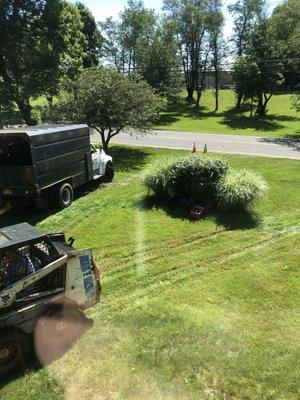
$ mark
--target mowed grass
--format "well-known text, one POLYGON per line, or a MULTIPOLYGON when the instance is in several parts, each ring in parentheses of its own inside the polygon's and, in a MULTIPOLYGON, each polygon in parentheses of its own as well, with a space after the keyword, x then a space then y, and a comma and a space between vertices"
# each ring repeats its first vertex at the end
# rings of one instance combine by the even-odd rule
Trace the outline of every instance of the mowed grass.
MULTIPOLYGON (((156 129, 206 133, 218 133, 242 135, 253 135, 274 138, 282 137, 294 140, 300 139, 300 113, 294 108, 292 98, 292 92, 278 94, 274 94, 269 103, 267 115, 263 118, 255 116, 249 117, 250 112, 249 105, 243 105, 241 112, 235 109, 236 98, 233 90, 220 90, 219 107, 219 111, 214 113, 215 102, 214 95, 214 91, 209 89, 204 91, 201 103, 201 112, 196 112, 195 105, 185 101, 186 92, 182 92, 179 100, 168 102, 165 110, 161 112, 159 121, 155 127, 156 129)), ((38 99, 30 101, 36 113, 40 120, 40 108, 48 104, 45 97, 41 95, 38 99)), ((54 104, 58 101, 58 97, 54 97, 54 104)))
POLYGON ((220 107, 218 112, 214 112, 215 103, 213 90, 208 90, 203 93, 201 112, 196 112, 194 104, 187 103, 184 99, 185 93, 182 94, 180 101, 173 101, 168 104, 165 111, 161 113, 161 117, 157 129, 184 131, 212 133, 224 133, 244 135, 253 135, 269 137, 300 137, 300 113, 294 109, 291 97, 292 93, 280 94, 274 94, 269 103, 267 116, 263 118, 255 117, 249 118, 249 106, 244 105, 241 111, 235 110, 235 95, 233 90, 220 90, 220 107))
MULTIPOLYGON (((77 248, 93 248, 96 261, 101 268, 103 289, 101 303, 88 311, 88 315, 94 319, 94 326, 62 359, 43 369, 30 369, 23 375, 5 382, 0 394, 1 400, 70 399, 90 400, 109 399, 117 400, 196 399, 280 399, 285 400, 298 399, 299 371, 299 320, 297 314, 299 303, 299 166, 299 161, 241 156, 223 156, 235 167, 251 169, 261 174, 269 185, 269 195, 254 207, 253 214, 212 215, 200 222, 193 223, 185 218, 185 212, 169 206, 160 207, 153 199, 149 199, 139 181, 143 168, 156 159, 183 153, 179 151, 113 147, 112 152, 117 163, 117 174, 113 183, 82 196, 68 209, 49 216, 28 215, 28 219, 45 232, 62 231, 75 237, 77 248)), ((5 224, 12 217, 8 216, 0 222, 5 224)))

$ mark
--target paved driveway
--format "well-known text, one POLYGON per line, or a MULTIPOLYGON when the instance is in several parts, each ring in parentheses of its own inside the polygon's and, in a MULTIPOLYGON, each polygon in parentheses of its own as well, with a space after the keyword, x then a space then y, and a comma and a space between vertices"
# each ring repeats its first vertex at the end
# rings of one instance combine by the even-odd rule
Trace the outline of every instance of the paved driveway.
MULTIPOLYGON (((210 134, 174 131, 154 131, 151 135, 135 137, 123 132, 113 138, 112 143, 141 146, 169 148, 174 149, 192 149, 194 141, 198 150, 202 151, 206 142, 208 150, 213 152, 265 156, 296 159, 300 159, 300 139, 270 138, 266 138, 255 136, 229 135, 219 134, 210 134)), ((100 141, 100 136, 96 132, 92 136, 92 141, 100 141)))

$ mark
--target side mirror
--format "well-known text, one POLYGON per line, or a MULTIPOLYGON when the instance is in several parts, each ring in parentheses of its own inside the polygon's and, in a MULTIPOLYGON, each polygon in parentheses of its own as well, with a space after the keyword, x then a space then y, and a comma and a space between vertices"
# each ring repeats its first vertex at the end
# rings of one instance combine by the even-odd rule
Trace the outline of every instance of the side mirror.
POLYGON ((68 240, 68 245, 72 247, 75 241, 76 240, 72 237, 71 236, 68 240))

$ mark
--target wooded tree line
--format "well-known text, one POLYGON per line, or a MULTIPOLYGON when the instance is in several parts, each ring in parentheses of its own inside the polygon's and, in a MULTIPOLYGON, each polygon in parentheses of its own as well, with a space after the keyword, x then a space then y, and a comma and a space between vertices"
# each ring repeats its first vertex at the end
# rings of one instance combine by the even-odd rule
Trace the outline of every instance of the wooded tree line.
POLYGON ((3 115, 10 121, 10 115, 14 115, 15 103, 23 120, 29 125, 36 125, 37 119, 33 112, 30 100, 35 99, 42 95, 46 96, 50 105, 54 96, 62 90, 65 84, 76 79, 83 68, 99 65, 100 52, 103 40, 96 23, 90 11, 81 3, 75 5, 63 0, 0 0, 0 102, 3 115))
POLYGON ((251 104, 251 114, 265 115, 270 97, 281 87, 295 88, 300 85, 300 0, 286 0, 269 15, 266 0, 238 0, 228 8, 234 21, 232 38, 226 41, 223 34, 225 21, 222 0, 165 0, 162 12, 159 16, 139 0, 129 0, 117 21, 111 18, 98 23, 88 9, 81 3, 73 4, 65 0, 0 0, 0 118, 11 123, 17 109, 23 120, 30 126, 38 121, 30 102, 42 95, 46 96, 50 108, 53 103, 53 98, 77 81, 84 70, 96 67, 106 68, 110 65, 126 77, 139 75, 158 94, 165 97, 176 96, 185 84, 188 101, 195 101, 196 110, 201 111, 201 100, 205 85, 205 79, 208 71, 214 71, 215 87, 215 112, 219 107, 219 88, 222 71, 233 69, 238 108, 246 101, 251 104))

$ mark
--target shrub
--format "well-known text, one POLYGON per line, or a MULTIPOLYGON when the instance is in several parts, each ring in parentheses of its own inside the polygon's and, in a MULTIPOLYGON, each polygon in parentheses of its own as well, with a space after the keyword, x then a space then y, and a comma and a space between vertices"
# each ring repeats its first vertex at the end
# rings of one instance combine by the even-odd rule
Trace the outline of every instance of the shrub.
POLYGON ((267 185, 261 177, 251 172, 244 170, 238 171, 231 171, 222 179, 218 185, 217 192, 217 201, 219 207, 225 210, 235 210, 237 209, 242 210, 248 207, 256 199, 263 196, 267 190, 267 185))
POLYGON ((161 161, 150 168, 143 177, 143 183, 147 188, 151 190, 160 197, 169 198, 189 198, 195 201, 199 201, 204 204, 215 199, 217 185, 221 178, 223 178, 229 169, 227 162, 221 159, 204 156, 191 155, 187 157, 177 159, 165 160, 162 165, 161 161))
POLYGON ((166 159, 162 159, 150 165, 145 172, 142 178, 142 182, 148 189, 153 191, 157 195, 160 197, 167 197, 168 189, 168 172, 171 165, 175 160, 171 158, 166 159))

